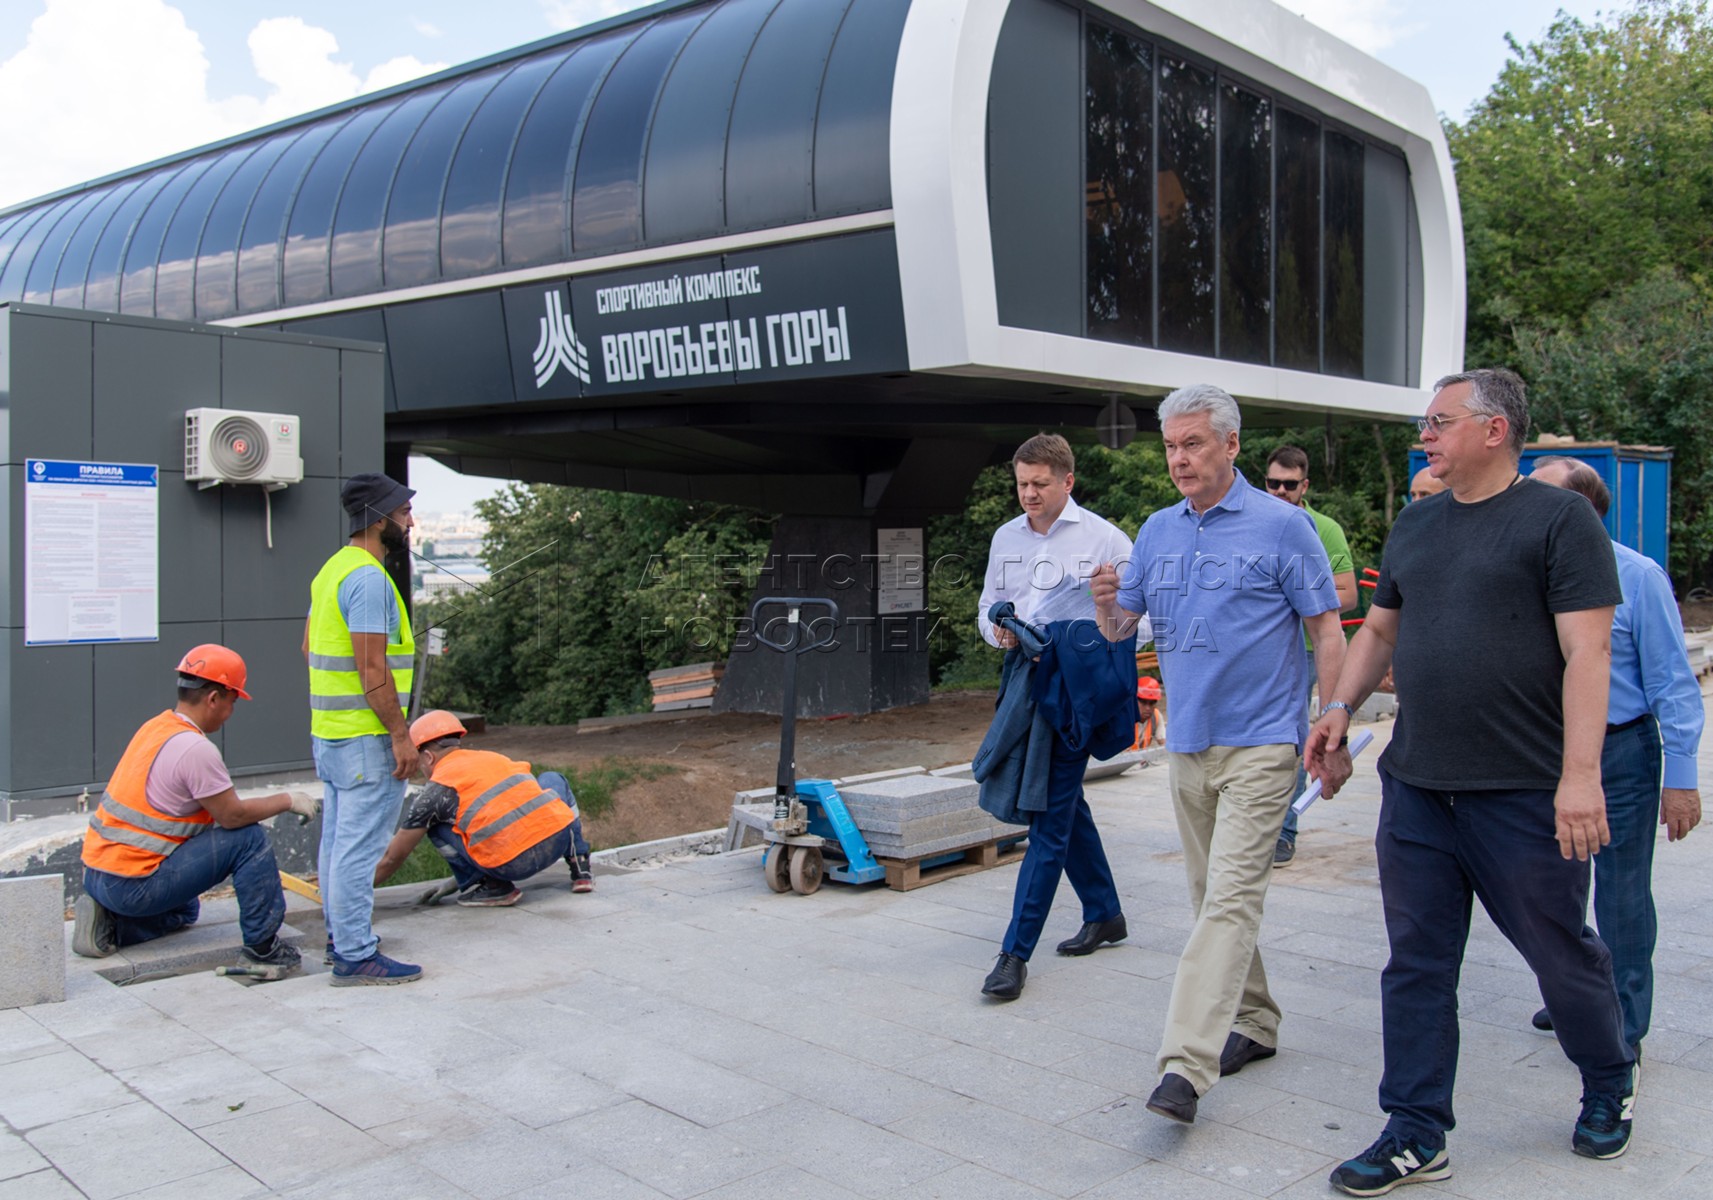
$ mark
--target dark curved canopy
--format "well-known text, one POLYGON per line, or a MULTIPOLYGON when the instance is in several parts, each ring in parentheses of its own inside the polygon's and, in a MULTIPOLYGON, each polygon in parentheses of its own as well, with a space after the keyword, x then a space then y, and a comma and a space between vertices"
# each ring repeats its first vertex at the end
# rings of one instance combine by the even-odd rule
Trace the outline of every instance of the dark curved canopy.
POLYGON ((210 321, 628 250, 889 207, 889 120, 894 65, 909 0, 705 0, 666 4, 103 180, 0 214, 0 302, 21 301, 184 320, 210 321))

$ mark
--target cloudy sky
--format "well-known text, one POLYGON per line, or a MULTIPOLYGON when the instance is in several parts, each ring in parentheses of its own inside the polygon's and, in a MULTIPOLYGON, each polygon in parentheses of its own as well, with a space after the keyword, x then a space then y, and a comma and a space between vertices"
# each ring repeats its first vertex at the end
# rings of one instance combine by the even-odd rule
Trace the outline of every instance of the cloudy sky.
MULTIPOLYGON (((0 207, 642 6, 634 0, 238 0, 0 0, 0 138, 0 207)), ((1506 58, 1505 33, 1526 42, 1540 36, 1560 8, 1588 20, 1615 5, 1587 0, 1443 0, 1432 6, 1401 0, 1287 0, 1286 6, 1425 84, 1441 112, 1458 118, 1487 90, 1506 58)), ((491 489, 425 463, 420 482, 427 508, 460 508, 491 489)))

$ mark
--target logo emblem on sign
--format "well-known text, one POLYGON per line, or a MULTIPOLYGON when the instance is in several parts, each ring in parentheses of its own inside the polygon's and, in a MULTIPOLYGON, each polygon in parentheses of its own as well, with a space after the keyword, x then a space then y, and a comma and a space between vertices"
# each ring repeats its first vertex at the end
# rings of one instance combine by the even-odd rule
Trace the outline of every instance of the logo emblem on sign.
POLYGON ((33 471, 36 476, 43 476, 46 470, 45 465, 42 461, 38 460, 33 464, 33 471))
POLYGON ((546 315, 539 320, 540 339, 533 353, 533 363, 537 389, 544 387, 561 366, 583 383, 590 383, 587 349, 577 337, 570 316, 564 310, 562 293, 556 289, 545 294, 546 315))

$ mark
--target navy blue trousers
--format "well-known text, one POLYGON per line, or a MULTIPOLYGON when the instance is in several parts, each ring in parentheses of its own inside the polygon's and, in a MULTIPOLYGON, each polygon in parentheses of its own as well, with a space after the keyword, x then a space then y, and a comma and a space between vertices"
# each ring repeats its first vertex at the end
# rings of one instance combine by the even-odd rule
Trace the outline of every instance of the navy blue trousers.
POLYGON ((1121 914, 1121 905, 1101 840, 1081 786, 1089 753, 1072 751, 1055 736, 1049 772, 1047 809, 1032 815, 1026 851, 1015 889, 1013 915, 1001 948, 1028 961, 1037 945, 1062 875, 1068 878, 1083 906, 1083 922, 1104 922, 1121 914))
POLYGON ((1381 770, 1383 802, 1375 841, 1391 956, 1381 978, 1385 1065, 1378 1097, 1390 1129, 1437 1150, 1455 1123, 1452 1102, 1459 1044, 1457 987, 1475 896, 1535 973, 1561 1045, 1591 1091, 1619 1092, 1627 1088, 1633 1056, 1625 1041, 1608 949, 1585 923, 1590 864, 1561 857, 1556 837, 1552 790, 1448 792, 1417 789, 1381 770))
POLYGON ((1653 990, 1652 958, 1657 938, 1657 918, 1651 890, 1651 872, 1658 833, 1663 765, 1658 725, 1651 716, 1636 725, 1608 734, 1602 749, 1602 777, 1611 842, 1594 857, 1594 910, 1600 938, 1611 950, 1615 983, 1622 1009, 1625 1039, 1633 1049, 1638 1047, 1650 1028, 1653 990))
POLYGON ((84 886, 91 897, 114 916, 118 946, 123 947, 151 940, 195 924, 200 912, 199 895, 231 879, 239 907, 241 935, 246 946, 265 948, 284 920, 286 907, 276 862, 267 830, 257 823, 230 831, 215 825, 177 847, 151 875, 136 877, 123 876, 85 867, 84 886))
MULTIPOLYGON (((590 854, 590 846, 583 839, 580 814, 569 827, 522 852, 506 863, 494 868, 483 868, 470 857, 461 837, 450 823, 439 823, 426 830, 430 841, 447 862, 460 889, 466 888, 484 878, 515 882, 527 879, 549 867, 556 861, 590 854)), ((567 779, 562 773, 549 771, 538 775, 538 782, 569 805, 575 806, 575 799, 567 779)))

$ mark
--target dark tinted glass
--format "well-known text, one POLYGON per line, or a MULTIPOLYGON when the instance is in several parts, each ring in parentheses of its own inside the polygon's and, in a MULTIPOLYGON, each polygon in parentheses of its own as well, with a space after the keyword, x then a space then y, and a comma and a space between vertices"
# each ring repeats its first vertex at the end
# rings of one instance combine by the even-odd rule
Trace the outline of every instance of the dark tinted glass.
POLYGON ((448 88, 440 87, 412 95, 388 114, 364 145, 350 169, 341 191, 334 220, 330 271, 332 295, 340 298, 382 289, 382 234, 390 189, 401 158, 412 136, 434 106, 445 96, 448 88))
POLYGON ((1215 237, 1215 81, 1212 73, 1162 54, 1159 64, 1158 95, 1159 147, 1157 186, 1157 219, 1159 243, 1159 345, 1165 349, 1207 355, 1214 351, 1215 237))
POLYGON ((702 8, 661 20, 639 37, 610 72, 590 112, 582 134, 573 180, 573 249, 577 253, 635 244, 641 240, 641 189, 642 157, 650 119, 665 75, 686 39, 709 14, 702 8))
POLYGON ((33 225, 41 219, 44 210, 40 207, 23 210, 4 218, 0 218, 0 272, 2 272, 18 243, 33 225))
POLYGON ((527 109, 551 73, 564 60, 563 52, 527 59, 496 85, 483 102, 464 134, 449 172, 440 221, 440 255, 442 276, 458 277, 495 269, 500 265, 501 208, 506 167, 527 109))
POLYGON ((342 187, 360 150, 381 122, 397 105, 397 101, 369 107, 357 112, 321 150, 307 172, 295 198, 288 221, 282 260, 282 283, 285 305, 312 303, 329 296, 329 259, 333 219, 342 187))
POLYGON ((244 222, 238 257, 238 307, 241 313, 272 309, 280 304, 280 250, 290 209, 308 168, 322 148, 354 115, 348 112, 312 126, 279 158, 262 182, 244 222))
POLYGON ((1271 102, 1266 98, 1231 84, 1221 86, 1220 155, 1220 356, 1243 361, 1265 364, 1270 360, 1272 175, 1271 154, 1271 102))
POLYGON ((389 198, 383 248, 384 282, 390 288, 428 283, 439 278, 439 225, 441 200, 452 159, 474 112, 504 73, 503 69, 473 76, 458 83, 423 122, 401 160, 389 198))
POLYGON ((0 302, 21 301, 25 282, 36 260, 38 252, 60 221, 82 200, 83 196, 71 196, 43 206, 39 218, 31 224, 18 240, 0 275, 0 302))
POLYGON ((727 129, 740 72, 762 25, 780 0, 729 0, 713 12, 689 40, 672 69, 658 101, 649 141, 644 188, 644 239, 653 242, 680 240, 719 232, 725 226, 723 176, 727 129))
POLYGON ((1145 345, 1152 343, 1152 180, 1152 51, 1149 45, 1091 21, 1088 25, 1086 60, 1086 109, 1087 323, 1090 337, 1145 345))
POLYGON ((1324 371, 1333 375, 1361 377, 1364 364, 1364 144, 1329 129, 1325 135, 1325 182, 1324 289, 1325 302, 1324 371))
POLYGON ((229 317, 237 311, 236 292, 237 251, 245 220, 258 188, 282 155, 303 135, 295 130, 276 135, 260 145, 233 175, 216 201, 202 232, 196 271, 196 319, 207 321, 229 317))
POLYGON ((119 311, 119 279, 130 237, 139 219, 162 188, 178 174, 180 167, 166 167, 147 176, 113 213, 99 237, 92 255, 82 306, 91 310, 115 312, 119 311))
MULTIPOLYGON (((52 303, 72 307, 82 307, 84 288, 92 254, 114 212, 142 183, 142 179, 132 179, 105 189, 97 206, 81 223, 62 256, 57 271, 52 303)), ((0 231, 0 245, 4 242, 5 233, 0 231)), ((4 261, 5 251, 0 249, 0 261, 4 261)))
POLYGON ((726 218, 730 228, 752 228, 803 221, 811 215, 813 135, 817 100, 828 54, 848 4, 832 0, 822 4, 783 3, 763 28, 745 66, 733 108, 726 158, 726 218))
POLYGON ((1276 110, 1275 225, 1277 240, 1275 275, 1275 365, 1298 370, 1319 371, 1320 159, 1320 136, 1318 122, 1283 108, 1276 110))
POLYGON ((161 246, 167 228, 187 194, 211 166, 210 160, 190 160, 156 196, 138 222, 125 254, 125 263, 120 285, 120 312, 149 316, 154 314, 154 284, 161 246))
POLYGON ((104 195, 99 192, 90 192, 80 197, 77 204, 64 211, 38 247, 24 283, 23 299, 30 303, 51 303, 53 282, 60 261, 68 244, 104 195))
POLYGON ((864 0, 851 6, 839 30, 821 90, 815 129, 814 166, 814 210, 819 217, 885 208, 891 203, 889 150, 890 106, 896 57, 910 0, 864 0))
POLYGON ((155 284, 154 315, 164 319, 189 320, 194 318, 194 280, 201 234, 215 202, 238 168, 256 149, 255 144, 230 149, 221 154, 187 192, 165 233, 160 249, 155 284))

